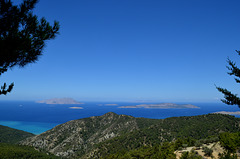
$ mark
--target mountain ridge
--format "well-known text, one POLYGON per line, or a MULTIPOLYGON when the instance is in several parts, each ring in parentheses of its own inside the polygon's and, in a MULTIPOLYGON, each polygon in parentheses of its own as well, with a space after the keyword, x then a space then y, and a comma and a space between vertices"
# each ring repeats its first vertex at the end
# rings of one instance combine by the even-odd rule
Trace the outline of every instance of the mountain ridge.
POLYGON ((190 137, 199 139, 214 135, 227 131, 233 132, 240 131, 240 119, 228 115, 216 114, 212 114, 196 116, 182 117, 175 117, 164 119, 157 119, 137 118, 126 115, 120 115, 110 112, 100 116, 94 116, 87 118, 69 121, 69 122, 59 125, 48 131, 36 136, 28 138, 20 143, 22 144, 32 146, 38 149, 42 149, 58 156, 72 158, 98 158, 103 157, 111 153, 115 153, 118 151, 124 151, 133 149, 144 145, 153 146, 166 141, 173 141, 180 137, 190 137))
POLYGON ((35 148, 45 149, 50 152, 58 156, 64 156, 62 157, 71 156, 75 151, 79 150, 81 151, 87 149, 83 147, 93 147, 95 144, 116 136, 122 131, 126 130, 130 131, 134 129, 138 129, 133 117, 124 115, 118 115, 112 112, 108 112, 102 116, 94 116, 87 118, 69 121, 69 122, 59 125, 48 131, 36 136, 32 138, 29 138, 21 144, 27 145, 31 145, 28 143, 33 143, 32 146, 37 147, 35 148), (73 149, 65 151, 65 147, 70 147, 73 149), (121 120, 125 120, 122 124, 121 120), (51 143, 48 141, 52 141, 51 143), (67 134, 67 136, 64 135, 67 134))

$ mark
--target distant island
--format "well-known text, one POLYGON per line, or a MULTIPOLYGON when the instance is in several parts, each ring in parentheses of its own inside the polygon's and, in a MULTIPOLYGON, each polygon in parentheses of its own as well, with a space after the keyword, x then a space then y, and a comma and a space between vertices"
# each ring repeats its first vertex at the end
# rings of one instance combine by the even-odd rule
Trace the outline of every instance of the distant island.
POLYGON ((176 109, 191 108, 200 108, 194 105, 188 104, 182 104, 166 103, 161 103, 159 104, 142 104, 134 106, 121 106, 117 108, 150 108, 165 109, 176 109))
POLYGON ((118 106, 118 104, 96 104, 99 106, 118 106))
POLYGON ((69 107, 69 109, 83 109, 83 107, 69 107))
POLYGON ((36 103, 52 104, 84 104, 82 103, 77 101, 71 98, 52 98, 54 99, 49 99, 40 101, 36 101, 36 103))
POLYGON ((218 111, 220 112, 215 112, 215 114, 222 114, 235 115, 240 115, 240 111, 232 112, 222 111, 218 111))
POLYGON ((106 106, 117 106, 119 104, 103 104, 106 106))

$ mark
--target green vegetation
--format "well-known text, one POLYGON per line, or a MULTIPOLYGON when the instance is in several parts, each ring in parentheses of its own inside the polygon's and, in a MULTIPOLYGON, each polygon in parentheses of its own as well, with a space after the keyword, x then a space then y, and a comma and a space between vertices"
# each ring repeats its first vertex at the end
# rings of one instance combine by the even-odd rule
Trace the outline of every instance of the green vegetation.
MULTIPOLYGON (((135 158, 142 159, 175 159, 176 157, 175 151, 181 147, 179 146, 185 145, 189 145, 188 140, 178 139, 174 142, 165 142, 159 145, 153 146, 154 147, 148 146, 143 146, 139 148, 128 151, 119 151, 113 154, 107 155, 104 157, 102 158, 107 159, 137 159, 135 158)), ((192 150, 190 152, 186 152, 188 151, 182 153, 181 159, 203 159, 203 157, 199 155, 196 151, 192 150)))
POLYGON ((187 151, 182 153, 182 157, 181 155, 180 159, 203 159, 203 157, 199 155, 198 154, 196 151, 192 150, 189 152, 187 151))
MULTIPOLYGON (((184 139, 178 139, 174 142, 165 142, 160 145, 152 146, 154 147, 148 146, 143 146, 139 148, 128 151, 129 150, 123 151, 119 151, 113 154, 107 155, 101 158, 106 159, 137 159, 135 158, 142 159, 171 159, 176 158, 176 156, 174 152, 177 150, 182 150, 189 145, 190 146, 191 142, 188 141, 190 140, 184 139)), ((212 137, 205 139, 196 140, 196 142, 203 143, 203 140, 205 144, 206 144, 219 141, 224 144, 227 149, 229 146, 229 139, 231 138, 232 142, 237 143, 238 139, 233 138, 228 136, 228 135, 238 137, 235 135, 239 135, 239 133, 223 133, 219 135, 224 137, 225 138, 217 137, 219 138, 213 137, 215 138, 212 137)), ((180 159, 203 159, 204 157, 198 154, 198 152, 192 149, 189 153, 189 151, 183 151, 181 156, 180 159)), ((219 159, 237 159, 237 157, 236 153, 232 152, 225 148, 225 152, 219 154, 219 159)), ((202 147, 204 154, 204 156, 213 158, 213 154, 212 156, 213 151, 212 149, 205 146, 203 147, 202 147)), ((240 146, 236 146, 234 150, 236 150, 240 146)))
MULTIPOLYGON (((102 116, 93 117, 75 120, 62 124, 40 135, 22 141, 21 144, 33 146, 36 148, 46 152, 53 152, 53 154, 59 154, 63 157, 76 158, 115 158, 119 159, 126 158, 164 158, 169 159, 176 158, 174 151, 184 149, 190 146, 195 146, 200 147, 204 144, 221 141, 221 145, 227 149, 226 153, 220 154, 221 158, 234 157, 232 154, 239 146, 240 141, 239 136, 240 126, 239 128, 240 119, 229 115, 217 114, 211 114, 196 116, 176 117, 164 119, 152 119, 136 118, 125 115, 119 115, 110 112, 102 116)), ((184 152, 181 158, 194 158, 198 159, 202 158, 194 151, 189 152, 184 152)), ((204 147, 205 156, 211 156, 212 150, 204 147)))
POLYGON ((59 158, 53 155, 47 155, 46 153, 40 152, 31 147, 27 146, 12 145, 4 143, 0 143, 0 158, 3 159, 55 159, 59 158))
POLYGON ((219 159, 237 159, 237 155, 235 153, 231 153, 228 151, 229 152, 225 152, 221 154, 219 154, 219 159))
POLYGON ((238 148, 240 148, 240 132, 234 133, 224 132, 226 133, 221 133, 219 137, 221 145, 229 152, 231 153, 235 153, 238 148))
POLYGON ((203 155, 210 157, 212 156, 213 150, 207 147, 203 147, 203 151, 205 154, 203 155))
POLYGON ((46 153, 40 152, 36 150, 32 147, 26 146, 17 145, 18 142, 29 137, 35 136, 33 134, 19 130, 0 125, 0 158, 3 159, 38 159, 36 158, 43 159, 51 159, 58 158, 53 155, 47 155, 46 153))
MULTIPOLYGON (((98 156, 100 155, 104 156, 108 154, 114 154, 120 152, 125 152, 130 150, 137 149, 145 145, 146 146, 152 147, 160 145, 164 142, 170 142, 175 141, 175 150, 183 148, 189 146, 194 146, 196 143, 200 145, 214 141, 218 141, 218 137, 219 133, 224 132, 238 132, 240 129, 238 125, 239 119, 232 116, 219 114, 210 114, 206 115, 195 116, 183 117, 176 117, 160 120, 158 122, 154 121, 154 124, 132 132, 123 134, 117 137, 107 140, 96 145, 97 152, 94 153, 98 156)), ((138 122, 138 119, 135 120, 138 122)))
POLYGON ((35 135, 24 131, 19 130, 0 125, 0 143, 16 143, 22 140, 28 138, 26 137, 31 137, 35 135))
POLYGON ((105 156, 104 158, 107 159, 136 159, 134 158, 143 159, 157 158, 162 159, 175 159, 176 157, 176 155, 174 153, 174 143, 165 142, 160 145, 152 147, 144 146, 138 149, 136 149, 129 151, 125 153, 118 152, 114 154, 105 156))

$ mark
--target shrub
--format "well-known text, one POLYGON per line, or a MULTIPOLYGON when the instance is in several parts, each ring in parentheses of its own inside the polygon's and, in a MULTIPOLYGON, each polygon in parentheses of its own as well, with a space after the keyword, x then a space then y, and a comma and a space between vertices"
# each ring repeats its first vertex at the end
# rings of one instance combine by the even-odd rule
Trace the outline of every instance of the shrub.
POLYGON ((213 150, 207 147, 203 147, 203 151, 205 154, 203 155, 208 156, 210 156, 208 157, 212 156, 213 150))

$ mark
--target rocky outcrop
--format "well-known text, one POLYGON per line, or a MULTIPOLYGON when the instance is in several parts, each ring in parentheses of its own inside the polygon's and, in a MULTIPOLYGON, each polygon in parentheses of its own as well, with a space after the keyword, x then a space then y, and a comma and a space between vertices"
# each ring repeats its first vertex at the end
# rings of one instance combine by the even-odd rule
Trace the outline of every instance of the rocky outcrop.
POLYGON ((20 143, 24 145, 29 145, 34 147, 40 149, 50 152, 58 156, 67 157, 81 156, 91 150, 94 145, 117 136, 127 131, 130 132, 139 128, 137 124, 136 119, 130 116, 122 115, 118 115, 114 113, 110 112, 102 116, 93 117, 82 119, 69 121, 69 122, 59 125, 48 131, 36 136, 26 139, 20 143))

